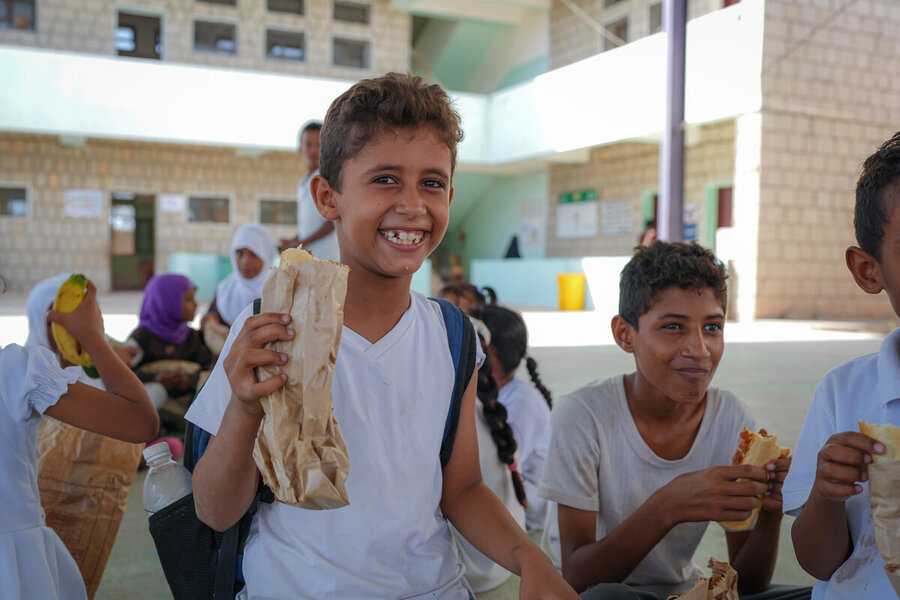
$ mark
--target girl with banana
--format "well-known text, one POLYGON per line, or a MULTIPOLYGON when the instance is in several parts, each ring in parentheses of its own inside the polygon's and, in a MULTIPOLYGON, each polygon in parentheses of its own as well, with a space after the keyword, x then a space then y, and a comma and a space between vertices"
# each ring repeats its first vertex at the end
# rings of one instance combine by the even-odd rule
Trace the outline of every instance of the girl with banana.
POLYGON ((36 438, 42 414, 81 428, 129 442, 147 442, 155 437, 159 426, 158 417, 143 386, 107 343, 93 285, 82 276, 74 276, 63 284, 48 318, 51 322, 57 347, 78 360, 69 360, 82 366, 62 369, 55 355, 45 347, 35 344, 24 347, 13 345, 0 349, 0 506, 5 507, 0 513, 0 597, 12 599, 80 600, 88 597, 77 565, 55 532, 45 525, 38 492, 36 438), (108 391, 103 391, 78 381, 83 367, 94 368, 108 391), (71 336, 71 340, 61 337, 61 333, 71 336))

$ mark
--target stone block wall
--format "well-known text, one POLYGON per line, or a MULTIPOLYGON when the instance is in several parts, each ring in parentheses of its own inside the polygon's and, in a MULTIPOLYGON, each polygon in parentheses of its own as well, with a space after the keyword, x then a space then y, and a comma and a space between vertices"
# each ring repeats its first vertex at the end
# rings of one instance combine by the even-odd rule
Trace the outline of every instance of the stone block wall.
POLYGON ((410 69, 412 16, 408 13, 393 9, 390 0, 354 0, 371 6, 371 23, 366 25, 337 21, 332 18, 332 0, 304 0, 304 15, 268 11, 266 0, 238 0, 235 7, 197 0, 187 2, 180 0, 139 0, 120 5, 103 0, 36 0, 36 28, 32 31, 0 29, 0 44, 16 45, 111 56, 117 56, 114 39, 117 22, 117 10, 161 17, 162 29, 163 61, 353 80, 392 71, 404 72, 410 69), (237 47, 235 55, 194 50, 194 22, 196 18, 236 24, 237 47), (266 27, 304 33, 306 56, 304 61, 266 58, 266 27), (332 66, 332 39, 334 35, 351 39, 370 40, 370 69, 332 66))
MULTIPOLYGON (((89 139, 84 147, 60 146, 57 137, 1 133, 0 138, 0 184, 24 184, 30 191, 29 217, 0 216, 0 272, 13 290, 26 291, 37 281, 65 270, 81 271, 90 277, 102 292, 109 290, 111 285, 109 212, 112 192, 155 194, 155 269, 157 273, 166 272, 169 255, 174 252, 227 254, 234 231, 241 225, 258 221, 260 197, 291 199, 296 197, 296 186, 301 174, 296 153, 272 152, 258 158, 242 158, 232 149, 89 139), (212 192, 232 198, 230 223, 190 223, 185 212, 161 212, 159 194, 189 194, 193 192, 212 192), (99 189, 103 195, 102 215, 94 217, 73 217, 65 215, 64 192, 68 189, 99 189)), ((296 235, 296 226, 267 226, 276 239, 296 235)))
POLYGON ((885 295, 869 296, 858 289, 844 263, 844 248, 856 243, 853 228, 854 191, 863 161, 885 140, 900 128, 900 43, 900 4, 894 0, 864 0, 848 3, 820 0, 767 0, 765 9, 762 129, 759 202, 759 239, 756 316, 761 317, 888 317, 893 314, 885 295))
MULTIPOLYGON (((617 143, 591 150, 589 163, 584 165, 555 165, 550 167, 549 190, 549 219, 547 225, 547 256, 630 255, 644 226, 641 213, 641 202, 643 195, 658 190, 659 145, 652 143, 632 143, 617 143), (575 239, 561 239, 556 236, 556 218, 559 193, 596 188, 599 202, 627 199, 631 201, 632 230, 627 234, 575 239)), ((685 158, 685 186, 684 205, 693 204, 698 208, 698 239, 704 239, 704 207, 708 185, 728 182, 733 178, 735 161, 734 152, 734 121, 727 121, 700 127, 698 144, 687 147, 685 158)))

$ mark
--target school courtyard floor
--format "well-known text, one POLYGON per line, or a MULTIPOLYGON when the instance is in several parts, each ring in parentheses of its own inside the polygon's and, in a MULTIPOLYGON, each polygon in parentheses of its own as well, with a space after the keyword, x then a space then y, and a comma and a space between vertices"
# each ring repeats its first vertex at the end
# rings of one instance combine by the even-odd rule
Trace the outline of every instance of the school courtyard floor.
MULTIPOLYGON (((831 322, 759 321, 750 323, 728 323, 726 327, 726 351, 715 379, 715 386, 731 390, 748 405, 760 425, 779 435, 781 443, 794 447, 817 382, 831 368, 851 358, 876 351, 884 334, 897 324, 889 322, 867 323, 831 322)), ((539 371, 547 387, 558 396, 590 381, 633 370, 633 359, 613 345, 609 330, 609 317, 588 313, 535 312, 525 314, 530 333, 531 353, 539 363, 539 371)), ((130 491, 128 508, 96 598, 100 600, 151 600, 171 598, 156 557, 142 505, 141 493, 145 472, 139 472, 130 491)), ((136 323, 140 294, 111 294, 99 298, 109 335, 123 340, 136 323)), ((23 295, 0 294, 0 345, 23 343, 27 334, 23 295)), ((785 517, 774 581, 781 583, 812 583, 812 579, 801 570, 794 557, 789 532, 792 519, 785 517)), ((710 556, 728 558, 722 528, 710 526, 694 559, 703 566, 710 556)), ((501 587, 478 596, 480 600, 510 600, 518 598, 518 580, 513 576, 501 587)))

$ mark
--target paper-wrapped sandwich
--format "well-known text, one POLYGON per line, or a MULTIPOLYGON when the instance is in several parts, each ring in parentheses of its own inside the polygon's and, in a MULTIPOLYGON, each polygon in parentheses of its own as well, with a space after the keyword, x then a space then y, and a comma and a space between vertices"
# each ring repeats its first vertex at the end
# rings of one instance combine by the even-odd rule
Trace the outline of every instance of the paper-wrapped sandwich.
MULTIPOLYGON (((777 445, 777 435, 768 435, 765 429, 761 429, 758 433, 750 432, 746 426, 741 433, 738 448, 732 460, 733 465, 748 465, 762 467, 769 462, 789 456, 791 450, 777 445)), ((719 524, 731 531, 744 531, 753 525, 758 515, 760 508, 755 508, 747 519, 740 521, 723 521, 719 524)))
POLYGON ((900 499, 900 442, 900 427, 889 424, 869 424, 859 420, 860 432, 884 445, 886 449, 885 455, 872 455, 873 463, 868 466, 869 496, 877 546, 885 563, 885 571, 896 593, 900 596, 900 499))
POLYGON ((349 504, 345 483, 350 466, 347 448, 333 411, 331 385, 342 332, 344 302, 349 268, 331 261, 317 260, 305 251, 290 248, 282 253, 279 267, 270 270, 263 287, 261 312, 290 313, 295 334, 292 340, 272 342, 266 348, 288 354, 287 365, 258 367, 257 374, 261 381, 282 373, 289 376, 283 388, 260 400, 264 415, 257 437, 253 455, 264 481, 273 491, 278 501, 308 509, 331 509, 349 504))
POLYGON ((708 579, 700 579, 691 590, 679 596, 670 596, 668 600, 739 600, 739 595, 737 589, 737 572, 727 563, 710 558, 708 566, 712 571, 712 576, 708 579))

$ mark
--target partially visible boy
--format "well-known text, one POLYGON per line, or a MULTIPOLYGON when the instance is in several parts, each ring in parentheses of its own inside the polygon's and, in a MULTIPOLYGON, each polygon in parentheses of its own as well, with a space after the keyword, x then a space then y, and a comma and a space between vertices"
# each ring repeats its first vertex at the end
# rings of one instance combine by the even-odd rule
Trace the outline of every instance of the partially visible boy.
MULTIPOLYGON (((770 462, 764 468, 730 465, 743 427, 756 428, 747 408, 731 393, 709 387, 723 353, 727 287, 724 267, 711 252, 695 244, 654 242, 648 247, 639 247, 621 274, 619 312, 611 321, 616 344, 635 357, 636 371, 590 384, 559 400, 553 410, 551 441, 539 494, 557 503, 550 513, 542 544, 572 586, 586 599, 629 598, 652 599, 686 591, 704 574, 691 559, 710 521, 740 521, 762 506, 753 530, 726 533, 730 563, 738 572, 741 593, 758 593, 768 588, 776 560, 781 514, 781 484, 790 464, 790 458, 770 462)), ((809 596, 809 588, 765 592, 765 598, 801 598, 809 596)))
MULTIPOLYGON (((814 587, 813 598, 894 598, 895 593, 884 571, 884 563, 876 545, 868 493, 867 470, 873 455, 885 453, 884 446, 858 432, 858 421, 900 424, 900 329, 896 329, 884 339, 879 352, 852 360, 830 371, 818 385, 798 442, 794 464, 784 486, 784 511, 798 516, 792 529, 795 552, 802 567, 820 581, 814 587)), ((900 143, 900 131, 865 161, 857 186, 854 226, 859 246, 848 247, 845 254, 846 262, 856 282, 866 293, 877 294, 885 290, 895 313, 900 314, 900 143)))

